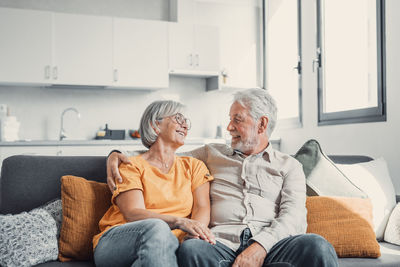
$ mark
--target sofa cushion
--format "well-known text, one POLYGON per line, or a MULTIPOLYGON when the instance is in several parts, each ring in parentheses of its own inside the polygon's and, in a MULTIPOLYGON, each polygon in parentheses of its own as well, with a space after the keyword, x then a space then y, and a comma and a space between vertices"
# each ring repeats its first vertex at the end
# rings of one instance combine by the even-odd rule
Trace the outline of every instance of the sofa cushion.
POLYGON ((324 153, 316 140, 309 140, 301 147, 294 157, 303 165, 303 169, 306 177, 307 191, 307 196, 331 196, 354 197, 366 198, 368 196, 349 180, 324 153))
POLYGON ((0 189, 0 214, 17 214, 23 211, 29 211, 42 205, 54 199, 61 198, 61 182, 60 178, 64 175, 73 175, 101 182, 106 182, 106 157, 94 156, 48 156, 26 155, 17 155, 6 158, 2 163, 0 189))
POLYGON ((356 185, 364 191, 372 201, 373 209, 373 220, 375 233, 378 240, 383 240, 385 229, 391 213, 396 204, 396 197, 394 187, 390 176, 386 162, 382 157, 366 163, 351 164, 349 165, 337 164, 338 168, 356 185))
POLYGON ((40 207, 41 208, 46 211, 52 216, 55 221, 57 229, 57 234, 56 232, 57 239, 59 238, 62 222, 62 204, 61 199, 57 199, 52 201, 40 207))
POLYGON ((25 212, 15 215, 0 215, 0 266, 30 266, 57 259, 58 252, 57 239, 56 235, 57 231, 56 223, 52 216, 47 211, 42 208, 38 208, 29 212, 25 212))
POLYGON ((87 180, 83 178, 74 176, 63 176, 61 179, 61 191, 63 219, 60 236, 59 245, 59 261, 82 260, 88 260, 93 258, 93 249, 92 240, 93 236, 99 233, 98 223, 111 204, 111 193, 106 184, 87 180))
POLYGON ((321 235, 331 243, 335 249, 338 257, 370 257, 375 258, 380 256, 380 248, 375 236, 372 226, 372 205, 369 199, 338 197, 308 197, 306 201, 307 213, 307 233, 313 233, 321 235))
POLYGON ((393 210, 389 218, 384 235, 384 239, 385 241, 393 244, 400 245, 400 203, 398 203, 393 210))

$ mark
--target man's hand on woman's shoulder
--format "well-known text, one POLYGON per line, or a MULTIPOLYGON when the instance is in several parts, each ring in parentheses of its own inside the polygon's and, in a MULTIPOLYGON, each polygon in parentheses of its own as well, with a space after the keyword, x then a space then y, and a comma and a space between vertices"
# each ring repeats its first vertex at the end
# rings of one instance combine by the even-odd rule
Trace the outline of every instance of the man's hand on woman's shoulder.
POLYGON ((122 178, 120 175, 118 167, 122 163, 130 164, 129 158, 125 155, 119 152, 113 152, 108 156, 106 165, 107 171, 107 183, 110 190, 112 193, 116 188, 116 182, 121 183, 122 183, 122 178))

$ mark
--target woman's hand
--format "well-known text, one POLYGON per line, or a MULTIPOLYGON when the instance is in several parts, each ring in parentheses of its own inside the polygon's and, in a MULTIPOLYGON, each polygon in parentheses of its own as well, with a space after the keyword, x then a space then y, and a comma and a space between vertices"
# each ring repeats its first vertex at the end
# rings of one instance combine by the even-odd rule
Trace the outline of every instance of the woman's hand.
POLYGON ((175 227, 187 233, 188 233, 188 235, 186 239, 193 238, 200 238, 210 243, 211 244, 216 244, 215 237, 206 225, 198 221, 186 218, 176 218, 176 220, 175 227))

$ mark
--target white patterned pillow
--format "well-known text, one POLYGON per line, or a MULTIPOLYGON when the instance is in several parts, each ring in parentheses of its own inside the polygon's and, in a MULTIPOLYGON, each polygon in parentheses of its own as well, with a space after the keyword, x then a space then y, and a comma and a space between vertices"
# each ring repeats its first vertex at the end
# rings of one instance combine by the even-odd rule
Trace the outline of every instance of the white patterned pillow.
POLYGON ((384 236, 384 240, 387 242, 395 244, 400 245, 400 203, 395 206, 389 218, 389 220, 387 224, 384 236))
POLYGON ((58 256, 57 230, 56 223, 50 213, 43 209, 38 208, 28 212, 24 212, 14 215, 0 215, 0 265, 9 267, 14 266, 30 266, 49 261, 56 260, 58 256))
POLYGON ((56 223, 57 229, 57 239, 59 238, 62 222, 62 217, 63 219, 62 212, 62 204, 61 199, 56 199, 40 207, 38 207, 48 212, 54 219, 56 223))

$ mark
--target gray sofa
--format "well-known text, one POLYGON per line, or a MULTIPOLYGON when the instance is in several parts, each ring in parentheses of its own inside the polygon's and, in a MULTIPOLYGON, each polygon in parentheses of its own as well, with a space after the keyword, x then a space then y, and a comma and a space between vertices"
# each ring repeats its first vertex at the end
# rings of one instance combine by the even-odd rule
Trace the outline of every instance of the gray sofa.
MULTIPOLYGON (((17 214, 24 211, 28 211, 61 196, 60 189, 60 177, 64 175, 74 175, 101 182, 106 182, 105 157, 90 157, 40 156, 31 156, 20 155, 7 158, 3 161, 0 179, 0 214, 17 214)), ((354 267, 360 266, 367 267, 385 266, 390 267, 400 266, 400 246, 393 245, 385 242, 380 242, 382 255, 379 259, 357 258, 343 258, 339 259, 340 266, 345 267, 349 266, 354 267)), ((334 162, 344 164, 349 164, 368 161, 372 159, 364 156, 329 156, 334 162)), ((94 266, 93 262, 69 262, 63 263, 56 261, 39 264, 38 266, 94 266)))

